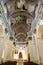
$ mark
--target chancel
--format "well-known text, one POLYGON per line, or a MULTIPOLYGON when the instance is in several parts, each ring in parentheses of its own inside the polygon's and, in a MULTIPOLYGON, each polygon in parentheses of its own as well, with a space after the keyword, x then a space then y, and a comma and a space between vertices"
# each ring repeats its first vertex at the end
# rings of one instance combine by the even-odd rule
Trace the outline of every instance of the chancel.
POLYGON ((0 65, 43 65, 43 0, 0 0, 0 65))

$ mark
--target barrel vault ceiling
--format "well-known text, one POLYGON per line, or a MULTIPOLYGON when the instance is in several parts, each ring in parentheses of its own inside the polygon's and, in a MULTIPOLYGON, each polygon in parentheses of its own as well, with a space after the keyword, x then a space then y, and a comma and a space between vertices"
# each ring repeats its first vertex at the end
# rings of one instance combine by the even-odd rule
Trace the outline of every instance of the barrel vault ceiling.
POLYGON ((21 42, 21 41, 26 42, 28 38, 28 37, 32 37, 32 25, 36 16, 36 10, 40 10, 36 8, 38 8, 40 4, 39 3, 40 0, 0 0, 0 9, 1 7, 0 11, 0 15, 1 13, 4 20, 5 18, 5 22, 3 22, 7 25, 6 26, 5 30, 7 34, 9 31, 10 37, 11 35, 16 42, 18 41, 21 42))

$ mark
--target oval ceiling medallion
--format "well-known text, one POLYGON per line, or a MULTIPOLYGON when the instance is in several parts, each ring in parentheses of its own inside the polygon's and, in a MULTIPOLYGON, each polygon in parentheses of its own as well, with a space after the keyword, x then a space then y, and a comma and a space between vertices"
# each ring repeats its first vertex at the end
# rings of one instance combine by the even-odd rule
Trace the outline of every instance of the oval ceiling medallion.
POLYGON ((43 34, 43 25, 40 25, 38 31, 42 36, 43 34))
POLYGON ((3 28, 1 24, 0 27, 0 34, 3 33, 3 28))

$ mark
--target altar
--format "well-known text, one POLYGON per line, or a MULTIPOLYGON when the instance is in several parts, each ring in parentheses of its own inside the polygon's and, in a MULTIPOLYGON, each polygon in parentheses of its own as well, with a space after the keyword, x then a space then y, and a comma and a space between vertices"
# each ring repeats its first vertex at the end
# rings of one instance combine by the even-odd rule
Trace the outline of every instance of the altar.
POLYGON ((16 44, 15 48, 13 50, 13 61, 16 61, 17 63, 17 65, 23 65, 24 62, 28 62, 28 48, 26 44, 16 44))

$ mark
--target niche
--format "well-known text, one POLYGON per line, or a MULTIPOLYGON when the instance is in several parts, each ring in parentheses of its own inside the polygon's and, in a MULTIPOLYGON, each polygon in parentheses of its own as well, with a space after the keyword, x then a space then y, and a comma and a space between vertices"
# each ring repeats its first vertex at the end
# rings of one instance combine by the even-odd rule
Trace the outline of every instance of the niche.
POLYGON ((23 58, 22 53, 21 51, 19 54, 19 58, 23 58))

